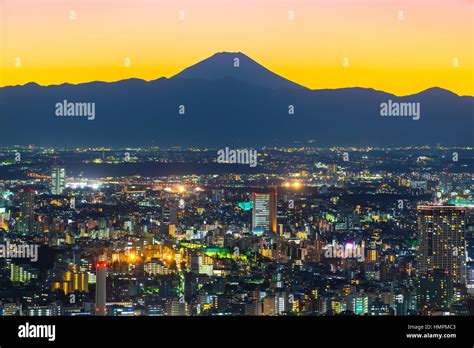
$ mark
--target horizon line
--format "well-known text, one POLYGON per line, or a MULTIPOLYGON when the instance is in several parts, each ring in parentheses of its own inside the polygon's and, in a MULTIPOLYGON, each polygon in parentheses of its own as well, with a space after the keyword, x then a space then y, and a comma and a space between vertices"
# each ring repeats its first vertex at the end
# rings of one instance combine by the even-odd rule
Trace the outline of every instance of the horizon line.
MULTIPOLYGON (((133 77, 110 81, 97 80, 93 80, 84 82, 76 83, 65 82, 57 84, 42 85, 34 81, 31 81, 24 84, 10 85, 0 86, 0 89, 6 88, 21 87, 25 87, 29 85, 35 85, 39 87, 58 87, 67 85, 72 86, 78 86, 87 84, 98 83, 110 84, 124 81, 133 80, 139 80, 147 83, 156 81, 162 79, 168 80, 172 79, 175 75, 171 77, 167 77, 163 76, 153 79, 148 80, 136 77, 133 77)), ((414 93, 400 95, 371 87, 351 86, 342 87, 336 88, 324 88, 312 89, 300 84, 290 80, 288 80, 300 86, 314 92, 323 91, 335 91, 345 89, 359 89, 370 90, 387 94, 391 95, 398 98, 411 96, 415 95, 420 94, 429 90, 437 89, 452 93, 458 97, 474 97, 474 95, 460 95, 448 89, 442 87, 436 86, 432 86, 414 93)), ((232 76, 228 78, 233 79, 232 76)))
POLYGON ((297 85, 307 89, 310 91, 328 91, 346 89, 361 89, 372 90, 376 92, 380 92, 398 97, 406 97, 416 95, 432 89, 438 89, 449 92, 459 97, 474 97, 474 95, 460 95, 453 91, 439 86, 431 86, 414 93, 401 95, 373 88, 374 87, 351 86, 332 88, 324 88, 312 89, 285 77, 275 72, 256 61, 249 56, 242 52, 233 52, 221 51, 213 54, 181 70, 177 73, 169 77, 163 76, 147 80, 142 78, 134 77, 125 78, 111 81, 95 80, 77 83, 64 82, 56 84, 42 85, 34 81, 31 81, 24 84, 10 85, 0 86, 0 88, 23 87, 34 84, 40 87, 57 87, 66 85, 77 86, 94 83, 116 83, 131 80, 140 80, 148 83, 162 79, 170 80, 185 70, 198 64, 219 54, 239 54, 246 57, 270 72, 297 85))

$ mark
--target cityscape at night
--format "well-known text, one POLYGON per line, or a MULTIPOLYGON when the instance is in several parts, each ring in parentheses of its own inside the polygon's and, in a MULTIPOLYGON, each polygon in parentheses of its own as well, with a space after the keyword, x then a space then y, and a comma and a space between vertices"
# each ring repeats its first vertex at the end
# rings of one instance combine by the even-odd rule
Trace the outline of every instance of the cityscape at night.
POLYGON ((77 347, 164 346, 308 347, 428 346, 474 347, 474 17, 474 0, 0 0, 0 348, 52 345, 77 347))
POLYGON ((2 249, 0 294, 2 315, 101 316, 322 316, 353 315, 361 316, 472 315, 474 290, 474 252, 473 177, 474 149, 436 147, 386 148, 257 148, 257 165, 218 163, 218 149, 144 147, 140 148, 57 148, 30 146, 3 147, 0 151, 0 221, 2 249))

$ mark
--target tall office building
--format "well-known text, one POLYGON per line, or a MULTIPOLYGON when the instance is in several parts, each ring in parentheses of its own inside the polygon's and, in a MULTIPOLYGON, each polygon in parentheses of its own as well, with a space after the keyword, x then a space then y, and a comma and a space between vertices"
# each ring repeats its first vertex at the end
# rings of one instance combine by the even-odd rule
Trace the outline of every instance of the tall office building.
POLYGON ((451 206, 428 206, 426 205, 417 207, 418 219, 418 234, 419 252, 417 256, 418 260, 418 270, 422 273, 430 272, 437 269, 446 271, 454 283, 466 283, 466 266, 465 243, 465 235, 467 208, 451 206))
POLYGON ((286 292, 278 291, 273 295, 269 295, 264 298, 263 303, 263 315, 270 315, 272 316, 276 315, 280 315, 289 310, 290 308, 286 292))
POLYGON ((187 303, 183 302, 179 302, 178 300, 168 300, 165 304, 165 311, 166 315, 171 316, 185 316, 190 314, 190 309, 187 303))
POLYGON ((0 183, 0 208, 4 207, 4 197, 3 195, 5 190, 5 186, 1 181, 0 183))
POLYGON ((51 193, 55 195, 59 195, 62 194, 65 187, 65 180, 66 176, 65 172, 65 168, 61 167, 54 167, 52 168, 51 177, 51 193))
POLYGON ((417 290, 417 299, 418 307, 422 315, 427 315, 427 310, 432 309, 445 309, 450 307, 453 301, 453 290, 452 282, 448 274, 445 270, 437 269, 420 275, 417 290))
POLYGON ((168 224, 172 224, 176 225, 178 220, 177 215, 178 210, 176 206, 166 206, 162 208, 163 223, 168 224))
POLYGON ((254 234, 259 234, 271 232, 276 233, 277 231, 277 195, 276 188, 272 188, 269 193, 253 193, 253 205, 252 226, 252 230, 254 234))
POLYGON ((19 193, 20 217, 17 230, 21 233, 34 233, 34 217, 35 205, 34 207, 35 192, 30 189, 28 190, 24 190, 19 193))
POLYGON ((353 313, 357 315, 365 315, 368 313, 369 309, 369 298, 367 295, 363 294, 354 294, 349 296, 348 302, 348 306, 353 313))
POLYGON ((100 256, 98 261, 96 264, 96 303, 95 307, 96 315, 100 316, 104 316, 107 314, 106 301, 106 289, 107 267, 107 257, 105 254, 100 256))

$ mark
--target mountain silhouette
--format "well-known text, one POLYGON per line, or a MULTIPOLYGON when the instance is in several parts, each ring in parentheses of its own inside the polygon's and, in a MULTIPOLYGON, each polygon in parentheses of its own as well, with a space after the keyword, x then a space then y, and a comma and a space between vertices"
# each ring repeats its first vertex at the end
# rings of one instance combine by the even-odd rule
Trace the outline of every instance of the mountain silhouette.
POLYGON ((0 145, 27 144, 68 146, 129 146, 155 144, 165 146, 178 145, 199 147, 302 146, 311 142, 311 146, 402 146, 432 144, 474 146, 474 97, 460 96, 440 88, 431 88, 419 93, 402 97, 368 88, 351 88, 310 90, 275 74, 242 53, 219 53, 184 70, 175 76, 148 81, 133 78, 110 83, 97 81, 88 83, 41 86, 35 83, 0 88, 0 119, 3 130, 0 145), (95 103, 95 118, 91 121, 84 117, 56 117, 55 105, 64 101, 95 103), (418 121, 408 117, 380 117, 381 103, 391 102, 420 103, 421 116, 418 121), (235 58, 239 58, 239 67, 234 66, 235 58))
POLYGON ((183 71, 172 77, 172 79, 200 79, 209 80, 232 79, 245 82, 272 89, 283 88, 295 88, 304 89, 306 88, 280 76, 269 70, 241 52, 220 52, 202 61, 183 70, 183 71))

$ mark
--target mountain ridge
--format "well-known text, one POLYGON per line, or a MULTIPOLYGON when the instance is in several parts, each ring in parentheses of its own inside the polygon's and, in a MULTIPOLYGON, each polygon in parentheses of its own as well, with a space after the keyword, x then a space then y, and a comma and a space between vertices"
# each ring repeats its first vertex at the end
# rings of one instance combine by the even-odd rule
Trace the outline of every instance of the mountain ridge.
MULTIPOLYGON (((126 78, 113 81, 104 81, 98 80, 76 83, 77 84, 66 82, 57 84, 41 85, 36 82, 29 82, 22 85, 11 85, 0 87, 0 90, 4 88, 23 87, 42 87, 65 86, 77 86, 97 83, 112 84, 130 81, 142 81, 148 83, 153 83, 162 80, 167 80, 177 78, 183 78, 181 75, 190 69, 198 66, 202 63, 208 62, 217 57, 224 57, 229 59, 234 58, 240 58, 251 61, 272 74, 281 78, 298 87, 314 91, 331 91, 340 90, 363 89, 386 93, 398 97, 407 97, 416 95, 434 90, 438 90, 443 92, 448 92, 460 97, 474 97, 469 95, 460 95, 448 89, 437 86, 433 86, 414 93, 403 95, 397 95, 391 92, 377 89, 370 87, 363 87, 357 86, 334 88, 322 88, 312 89, 281 76, 273 72, 264 66, 254 60, 242 52, 231 52, 221 51, 223 52, 218 52, 182 70, 176 74, 170 77, 161 76, 150 80, 134 77, 126 78)), ((211 80, 214 78, 204 78, 207 80, 211 80)), ((192 79, 188 77, 184 77, 187 79, 192 79)))
MULTIPOLYGON (((474 145, 472 134, 474 127, 474 97, 462 97, 441 88, 433 88, 418 94, 399 97, 383 91, 361 87, 337 89, 312 90, 305 87, 296 87, 279 78, 280 88, 273 88, 267 84, 274 78, 262 65, 252 65, 243 79, 225 75, 219 67, 211 79, 195 78, 160 78, 148 81, 134 78, 110 82, 97 81, 88 83, 41 86, 35 83, 22 86, 0 88, 1 119, 5 132, 0 140, 0 144, 17 144, 98 145, 116 146, 154 143, 164 145, 201 146, 287 146, 315 139, 314 146, 353 145, 372 146, 442 144, 463 146, 474 145), (390 100, 397 102, 419 102, 421 106, 421 118, 416 121, 408 117, 381 117, 381 104, 390 100), (55 104, 64 102, 94 102, 96 114, 92 121, 79 117, 55 117, 55 104), (256 83, 252 71, 257 67, 259 76, 266 76, 265 83, 256 83)), ((220 64, 234 63, 226 57, 220 64)))

